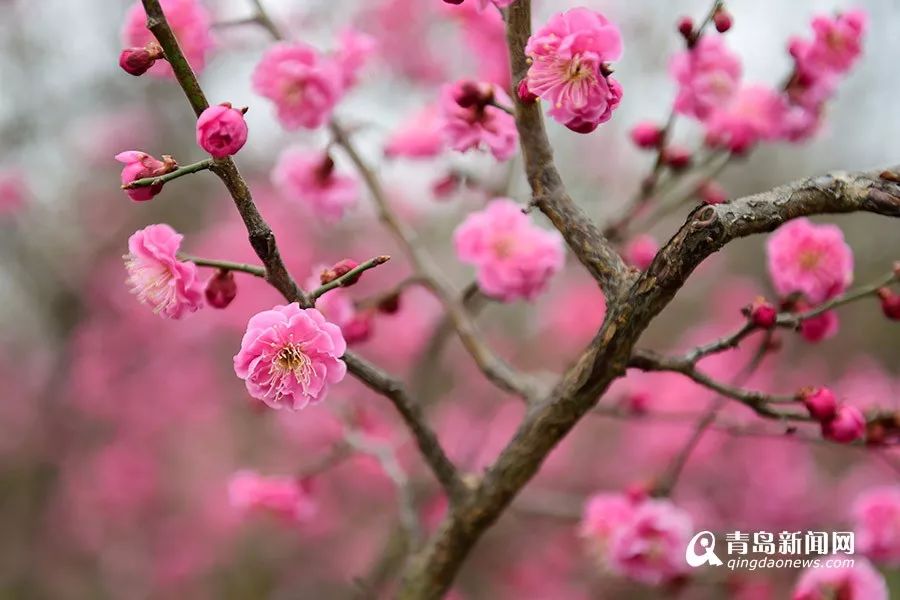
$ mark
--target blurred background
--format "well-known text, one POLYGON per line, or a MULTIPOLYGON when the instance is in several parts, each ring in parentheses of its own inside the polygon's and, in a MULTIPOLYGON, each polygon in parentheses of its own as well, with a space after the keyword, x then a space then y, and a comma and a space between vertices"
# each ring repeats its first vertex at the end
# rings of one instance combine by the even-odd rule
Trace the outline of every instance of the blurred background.
MULTIPOLYGON (((238 297, 225 311, 207 308, 178 322, 160 319, 128 293, 122 259, 129 234, 151 223, 168 223, 185 235, 184 250, 192 255, 255 263, 238 215, 219 181, 207 172, 172 182, 152 202, 132 203, 119 188, 118 152, 134 149, 175 156, 183 165, 204 158, 194 139, 194 117, 176 84, 166 79, 128 76, 117 65, 128 1, 0 0, 0 481, 0 596, 14 598, 326 598, 388 594, 398 564, 392 550, 397 524, 396 490, 373 458, 354 454, 323 471, 316 466, 341 443, 343 418, 394 447, 410 476, 424 523, 433 528, 444 506, 391 406, 348 377, 323 405, 291 414, 263 409, 250 399, 230 363, 250 316, 281 301, 263 281, 238 275, 238 297), (239 469, 301 476, 316 507, 315 517, 292 525, 238 514, 228 502, 227 481, 239 469)), ((575 533, 582 503, 592 493, 648 483, 667 466, 712 395, 677 376, 631 374, 600 402, 607 406, 640 404, 651 417, 587 417, 466 563, 455 592, 466 598, 770 598, 785 597, 796 571, 748 572, 692 581, 678 591, 645 588, 617 580, 597 568, 575 533)), ((452 228, 498 190, 523 203, 529 198, 519 159, 499 165, 489 155, 446 152, 428 162, 385 158, 383 148, 392 131, 436 97, 439 84, 486 69, 485 46, 467 38, 471 15, 434 0, 268 0, 267 9, 292 37, 329 51, 338 31, 352 25, 376 38, 381 50, 335 113, 355 130, 354 137, 387 186, 394 206, 416 230, 460 290, 473 278, 452 252, 452 228), (432 185, 449 173, 464 173, 470 184, 437 195, 432 185)), ((688 464, 672 499, 690 511, 699 529, 847 529, 853 497, 870 486, 897 483, 896 455, 784 438, 779 424, 760 423, 738 406, 723 414, 756 429, 753 436, 710 431, 688 464)), ((268 102, 251 92, 250 73, 271 41, 263 28, 251 25, 214 27, 216 43, 200 79, 211 101, 249 107, 250 140, 237 159, 293 273, 301 282, 339 259, 395 255, 347 293, 360 303, 411 275, 401 253, 378 225, 366 192, 343 222, 323 226, 269 180, 280 150, 292 146, 322 150, 329 144, 326 131, 283 132, 268 102)), ((626 50, 615 71, 625 95, 611 122, 583 137, 549 122, 559 165, 573 197, 599 222, 620 215, 654 158, 631 145, 627 131, 641 120, 665 121, 675 92, 666 64, 682 43, 674 27, 680 15, 703 16, 707 1, 584 0, 621 27, 626 50)), ((897 0, 859 0, 871 17, 863 58, 841 86, 819 134, 806 144, 762 144, 748 157, 732 162, 718 180, 733 198, 813 174, 891 166, 900 160, 896 59, 900 54, 897 0)), ((523 406, 485 383, 454 338, 436 353, 440 308, 424 290, 410 288, 396 314, 379 315, 358 352, 413 384, 453 459, 474 472, 490 464, 523 415, 523 406)), ((786 394, 804 385, 830 385, 859 407, 900 408, 900 332, 871 299, 842 308, 839 335, 817 346, 787 334, 750 383, 751 387, 786 394)), ((484 305, 478 319, 500 354, 521 368, 552 375, 571 363, 602 322, 602 297, 572 256, 536 304, 484 305)), ((764 236, 737 241, 705 263, 640 342, 645 347, 671 351, 713 339, 741 324, 740 308, 761 294, 775 297, 765 274, 764 236)), ((778 85, 791 70, 786 44, 792 35, 808 35, 811 15, 851 6, 839 0, 733 0, 728 44, 744 60, 745 80, 778 85)), ((900 259, 900 237, 892 221, 863 214, 827 218, 841 226, 856 256, 855 282, 873 282, 900 259)), ((253 15, 250 0, 206 1, 216 24, 253 15)), ((749 347, 703 364, 725 379, 738 370, 749 347)), ((701 128, 682 118, 673 139, 690 148, 702 142, 701 128)), ((682 207, 649 230, 663 244, 690 208, 682 207)), ((575 2, 535 2, 538 22, 575 2)), ((339 170, 353 173, 344 155, 333 151, 339 170)), ((898 574, 884 569, 897 591, 898 574)))

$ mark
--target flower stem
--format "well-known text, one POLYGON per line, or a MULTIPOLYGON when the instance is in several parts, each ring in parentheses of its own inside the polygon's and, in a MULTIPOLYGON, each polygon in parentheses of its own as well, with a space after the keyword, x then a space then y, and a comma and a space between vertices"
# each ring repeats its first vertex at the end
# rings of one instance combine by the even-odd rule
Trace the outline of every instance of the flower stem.
POLYGON ((207 159, 184 166, 165 174, 155 177, 151 177, 135 180, 127 184, 122 185, 122 189, 132 189, 142 187, 148 187, 165 183, 183 176, 201 171, 210 169, 213 164, 213 159, 207 159))
POLYGON ((348 281, 352 281, 361 274, 366 271, 384 263, 391 259, 389 255, 382 255, 373 258, 359 265, 353 269, 316 289, 311 292, 310 297, 314 300, 331 290, 346 285, 348 281))
POLYGON ((265 279, 266 271, 265 267, 222 260, 202 258, 179 254, 178 258, 181 260, 191 262, 198 266, 216 268, 221 270, 243 272, 265 279))

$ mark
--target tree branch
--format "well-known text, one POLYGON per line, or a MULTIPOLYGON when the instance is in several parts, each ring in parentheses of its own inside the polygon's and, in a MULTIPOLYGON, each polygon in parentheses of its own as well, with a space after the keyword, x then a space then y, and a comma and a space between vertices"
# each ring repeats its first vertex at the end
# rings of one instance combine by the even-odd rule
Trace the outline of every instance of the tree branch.
MULTIPOLYGON (((552 149, 545 131, 540 102, 523 104, 514 93, 515 116, 524 158, 526 175, 532 190, 532 204, 538 207, 562 234, 572 252, 598 282, 603 290, 610 304, 620 296, 629 269, 598 228, 568 194, 554 162, 552 149)), ((513 90, 525 76, 530 64, 523 51, 531 32, 531 0, 518 0, 506 9, 507 27, 507 40, 512 68, 513 90)))
POLYGON ((186 165, 168 173, 155 177, 149 177, 135 180, 127 184, 120 186, 125 190, 143 187, 150 187, 156 185, 163 184, 174 179, 201 171, 210 169, 213 163, 213 159, 206 159, 198 162, 186 165))
POLYGON ((343 287, 349 283, 354 281, 364 272, 385 263, 390 260, 390 256, 386 255, 379 255, 360 264, 346 273, 310 292, 309 297, 314 301, 329 291, 339 287, 343 287))
POLYGON ((179 259, 185 261, 191 262, 199 266, 206 267, 216 268, 221 270, 242 272, 263 278, 266 276, 266 269, 259 266, 222 260, 202 258, 183 254, 179 254, 179 259))

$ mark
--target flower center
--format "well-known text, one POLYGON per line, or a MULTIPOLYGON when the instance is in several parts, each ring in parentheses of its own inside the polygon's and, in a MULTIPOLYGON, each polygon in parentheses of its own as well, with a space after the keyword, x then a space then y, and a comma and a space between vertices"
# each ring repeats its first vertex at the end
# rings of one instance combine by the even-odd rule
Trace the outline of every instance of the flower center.
POLYGON ((154 261, 145 261, 133 256, 129 255, 125 260, 131 286, 131 290, 137 297, 140 302, 150 305, 157 314, 176 301, 176 290, 172 283, 173 277, 171 271, 164 266, 154 261))
POLYGON ((297 345, 293 343, 289 343, 281 349, 276 356, 271 369, 279 371, 281 375, 292 374, 296 381, 304 386, 309 384, 311 377, 311 361, 307 354, 297 345))
POLYGON ((492 247, 496 257, 501 259, 510 257, 513 253, 515 245, 515 241, 512 236, 506 235, 497 237, 493 240, 492 247))
POLYGON ((590 66, 583 63, 580 56, 575 56, 572 60, 568 62, 565 68, 564 79, 570 83, 577 83, 583 80, 594 77, 590 66))
POLYGON ((803 270, 810 271, 818 267, 821 257, 820 253, 812 251, 805 251, 800 253, 799 258, 799 265, 803 270))
POLYGON ((294 106, 302 104, 304 98, 305 86, 303 81, 293 80, 286 82, 283 88, 283 95, 287 104, 294 106))

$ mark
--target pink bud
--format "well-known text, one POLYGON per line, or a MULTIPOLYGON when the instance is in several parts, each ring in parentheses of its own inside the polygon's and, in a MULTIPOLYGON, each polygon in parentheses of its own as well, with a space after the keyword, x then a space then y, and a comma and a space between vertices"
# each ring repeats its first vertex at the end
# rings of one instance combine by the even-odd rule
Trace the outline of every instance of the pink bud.
POLYGON ((837 409, 837 401, 835 396, 832 391, 824 387, 818 388, 807 388, 800 391, 800 398, 812 417, 818 421, 823 422, 828 421, 836 417, 837 409))
MULTIPOLYGON (((124 188, 136 180, 163 175, 176 169, 178 165, 171 156, 162 156, 163 160, 159 160, 152 156, 140 151, 128 151, 117 154, 115 159, 125 165, 121 173, 121 181, 124 188)), ((134 201, 147 201, 162 191, 163 183, 130 189, 125 189, 127 195, 134 201)))
MULTIPOLYGON (((351 259, 343 259, 321 273, 320 280, 323 285, 331 282, 358 267, 359 263, 351 259)), ((355 284, 358 281, 361 274, 357 274, 356 276, 351 278, 344 282, 344 287, 355 284)))
POLYGON ((387 296, 380 300, 377 306, 378 311, 385 314, 394 314, 398 312, 400 308, 400 299, 401 295, 399 292, 387 296))
POLYGON ((227 270, 220 269, 213 275, 207 283, 205 291, 205 296, 208 304, 213 307, 219 309, 224 309, 233 301, 237 293, 237 286, 232 272, 227 270))
POLYGON ((365 341, 371 336, 372 330, 372 316, 370 312, 363 312, 355 315, 346 323, 341 326, 341 331, 348 345, 365 341))
POLYGON ((732 27, 733 19, 730 13, 720 6, 716 11, 713 18, 715 27, 718 32, 723 33, 727 32, 732 27))
POLYGON ((830 420, 821 423, 822 434, 824 438, 840 443, 848 443, 856 440, 862 437, 865 431, 866 420, 860 410, 855 407, 846 405, 843 405, 838 408, 835 416, 830 420))
POLYGON ((692 158, 691 152, 686 148, 679 146, 671 146, 663 150, 663 161, 674 170, 678 170, 683 169, 690 165, 692 158))
POLYGON ((761 297, 755 300, 749 308, 749 317, 753 325, 762 329, 771 329, 775 326, 777 319, 778 311, 776 307, 761 297))
POLYGON ((155 63, 155 62, 163 57, 163 52, 161 47, 155 42, 149 42, 145 48, 134 47, 125 49, 120 53, 119 64, 122 69, 133 76, 138 76, 142 75, 150 69, 155 63))
POLYGON ((211 106, 204 110, 198 119, 196 127, 196 137, 198 145, 215 158, 223 158, 237 153, 245 145, 248 135, 248 128, 243 115, 243 111, 232 108, 231 103, 224 103, 216 106, 211 106))
POLYGON ((698 193, 704 204, 721 204, 727 201, 728 195, 724 188, 715 181, 707 181, 702 184, 698 190, 698 193))
POLYGON ((690 42, 693 38, 694 26, 693 21, 689 16, 685 16, 679 19, 677 27, 679 33, 684 37, 686 41, 690 42))
POLYGON ((894 293, 887 288, 880 288, 877 293, 881 301, 881 307, 884 314, 888 319, 895 320, 900 320, 900 295, 894 293))
POLYGON ((663 136, 663 132, 660 127, 653 123, 648 121, 644 121, 634 126, 630 133, 632 141, 640 148, 649 149, 658 147, 662 141, 663 136))
POLYGON ((537 101, 538 96, 531 92, 528 86, 527 79, 523 78, 519 83, 517 87, 517 94, 519 99, 522 104, 531 104, 537 101))
POLYGON ((800 333, 805 340, 812 343, 820 342, 835 336, 839 329, 839 321, 837 313, 831 310, 811 318, 803 320, 800 326, 800 333))

